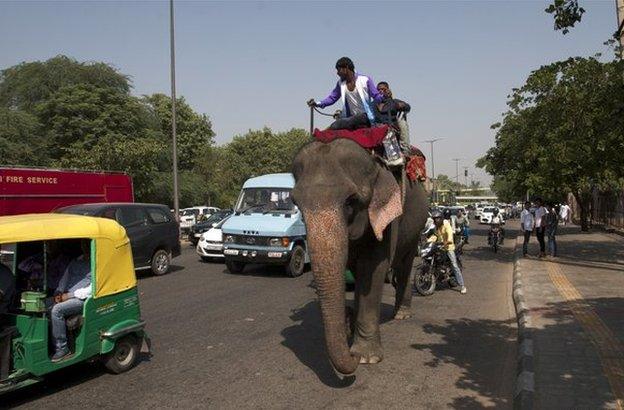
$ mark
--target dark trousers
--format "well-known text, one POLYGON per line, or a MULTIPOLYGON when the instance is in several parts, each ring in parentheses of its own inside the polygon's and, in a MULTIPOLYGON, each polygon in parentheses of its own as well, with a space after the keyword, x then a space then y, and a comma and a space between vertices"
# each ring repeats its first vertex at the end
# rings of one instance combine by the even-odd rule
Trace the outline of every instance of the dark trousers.
POLYGON ((346 129, 347 130, 354 130, 362 128, 366 128, 371 126, 370 122, 366 113, 362 113, 346 118, 340 118, 330 125, 329 129, 334 130, 346 129))
POLYGON ((531 231, 524 231, 523 253, 523 255, 526 255, 528 251, 528 245, 531 234, 531 231))
POLYGON ((545 238, 544 240, 545 232, 545 228, 543 227, 536 227, 536 236, 539 243, 540 249, 540 253, 543 254, 545 253, 545 238))

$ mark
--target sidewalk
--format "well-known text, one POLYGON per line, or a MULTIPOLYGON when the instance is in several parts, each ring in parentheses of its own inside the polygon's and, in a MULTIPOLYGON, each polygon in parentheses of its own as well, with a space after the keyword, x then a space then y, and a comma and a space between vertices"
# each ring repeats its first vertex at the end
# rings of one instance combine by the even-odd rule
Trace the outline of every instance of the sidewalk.
POLYGON ((514 297, 519 325, 519 364, 516 394, 514 404, 515 408, 611 408, 622 409, 624 405, 624 238, 613 234, 598 232, 582 233, 577 225, 561 228, 558 238, 559 257, 542 259, 536 257, 539 248, 535 236, 531 238, 528 257, 522 258, 522 237, 517 238, 514 280, 514 297))

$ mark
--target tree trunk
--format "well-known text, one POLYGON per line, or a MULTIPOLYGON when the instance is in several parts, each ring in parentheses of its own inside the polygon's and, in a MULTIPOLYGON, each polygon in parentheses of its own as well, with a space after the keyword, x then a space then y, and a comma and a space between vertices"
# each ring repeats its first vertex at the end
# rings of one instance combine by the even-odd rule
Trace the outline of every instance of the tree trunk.
POLYGON ((585 232, 589 230, 589 221, 591 202, 591 194, 583 193, 578 193, 573 194, 574 195, 579 206, 580 212, 580 220, 581 230, 585 232))

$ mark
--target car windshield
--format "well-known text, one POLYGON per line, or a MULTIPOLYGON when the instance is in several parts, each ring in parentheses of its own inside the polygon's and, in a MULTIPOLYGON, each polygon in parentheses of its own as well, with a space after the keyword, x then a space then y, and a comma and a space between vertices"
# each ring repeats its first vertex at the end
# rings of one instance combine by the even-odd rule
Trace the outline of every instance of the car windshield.
POLYGON ((493 213, 495 208, 484 208, 483 212, 489 213, 493 213))
POLYGON ((290 213, 294 211, 294 205, 291 194, 291 189, 285 188, 247 188, 242 191, 235 209, 237 213, 272 213, 279 212, 290 213))

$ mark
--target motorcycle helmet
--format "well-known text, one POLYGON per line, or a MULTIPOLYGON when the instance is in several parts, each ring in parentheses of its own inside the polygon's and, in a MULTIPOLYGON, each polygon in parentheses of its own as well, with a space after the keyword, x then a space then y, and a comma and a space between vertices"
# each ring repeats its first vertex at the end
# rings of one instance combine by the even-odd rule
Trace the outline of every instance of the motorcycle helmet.
POLYGON ((447 208, 448 209, 445 209, 443 213, 444 219, 450 219, 451 217, 451 210, 447 208))
POLYGON ((500 209, 496 208, 493 210, 493 215, 496 216, 499 214, 499 210, 500 209))

